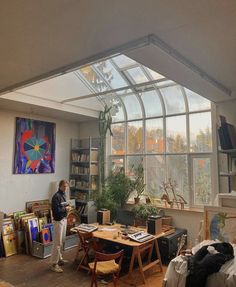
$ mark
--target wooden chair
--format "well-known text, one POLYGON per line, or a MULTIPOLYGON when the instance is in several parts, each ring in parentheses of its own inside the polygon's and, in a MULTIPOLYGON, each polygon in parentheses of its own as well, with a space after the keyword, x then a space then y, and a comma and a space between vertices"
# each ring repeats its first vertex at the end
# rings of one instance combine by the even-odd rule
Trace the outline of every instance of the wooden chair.
POLYGON ((113 283, 115 287, 118 279, 124 254, 124 250, 120 250, 119 252, 111 254, 109 254, 98 252, 95 253, 95 261, 91 263, 89 263, 89 267, 92 272, 91 287, 94 285, 97 287, 97 275, 107 275, 112 274, 113 278, 113 283))
POLYGON ((98 247, 95 239, 92 232, 84 232, 77 230, 79 231, 77 231, 80 242, 79 243, 78 249, 76 255, 75 260, 78 258, 80 253, 83 252, 82 258, 81 258, 79 263, 77 267, 77 271, 80 269, 84 269, 88 271, 90 271, 90 269, 88 265, 89 261, 89 253, 90 251, 94 251, 94 254, 98 249, 98 247))

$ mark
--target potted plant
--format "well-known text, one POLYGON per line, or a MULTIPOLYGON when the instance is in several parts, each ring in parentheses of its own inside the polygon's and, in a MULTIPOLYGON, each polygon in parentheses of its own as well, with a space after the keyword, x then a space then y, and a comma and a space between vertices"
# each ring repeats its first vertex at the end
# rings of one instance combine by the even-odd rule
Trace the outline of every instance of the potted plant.
POLYGON ((148 216, 153 215, 157 215, 159 214, 159 210, 154 206, 145 204, 138 204, 134 206, 132 210, 134 212, 135 216, 135 224, 136 226, 141 225, 146 225, 146 222, 148 218, 148 216))
POLYGON ((135 168, 134 169, 134 174, 135 176, 134 185, 136 192, 136 197, 134 198, 135 202, 135 204, 138 204, 140 201, 140 196, 144 193, 145 189, 144 176, 144 171, 142 163, 141 163, 135 168))
POLYGON ((102 192, 97 195, 96 204, 98 209, 102 208, 106 208, 110 210, 113 217, 114 218, 117 208, 123 208, 129 197, 131 193, 134 189, 134 181, 133 181, 125 174, 124 169, 125 168, 119 168, 118 170, 112 171, 106 179, 105 182, 102 192))
POLYGON ((112 221, 116 216, 116 211, 118 207, 117 203, 113 200, 112 195, 109 190, 104 187, 103 188, 102 192, 99 192, 96 197, 95 200, 96 205, 97 209, 98 210, 102 209, 102 208, 110 210, 110 220, 112 221))

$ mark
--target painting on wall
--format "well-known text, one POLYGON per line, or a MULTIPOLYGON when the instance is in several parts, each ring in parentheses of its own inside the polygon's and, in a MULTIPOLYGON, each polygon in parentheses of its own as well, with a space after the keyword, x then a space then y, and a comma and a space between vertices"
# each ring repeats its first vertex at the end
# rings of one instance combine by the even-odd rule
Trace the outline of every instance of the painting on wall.
POLYGON ((33 174, 50 173, 54 173, 55 171, 55 123, 23 118, 18 118, 17 116, 16 121, 15 146, 14 164, 13 171, 14 174, 33 174))

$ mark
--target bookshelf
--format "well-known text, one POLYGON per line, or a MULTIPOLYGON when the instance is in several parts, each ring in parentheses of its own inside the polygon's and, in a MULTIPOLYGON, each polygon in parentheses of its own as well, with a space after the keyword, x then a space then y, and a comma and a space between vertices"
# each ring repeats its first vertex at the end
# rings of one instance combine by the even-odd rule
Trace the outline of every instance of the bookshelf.
POLYGON ((219 186, 220 193, 224 193, 228 192, 229 194, 232 190, 236 190, 236 149, 232 149, 222 150, 223 149, 219 150, 219 176, 220 188, 219 186))
POLYGON ((99 147, 99 139, 90 137, 85 139, 71 139, 71 145, 70 178, 70 198, 75 199, 76 203, 76 208, 79 213, 81 218, 81 222, 89 223, 94 222, 94 217, 95 209, 93 200, 96 192, 98 192, 99 185, 98 169, 99 147))

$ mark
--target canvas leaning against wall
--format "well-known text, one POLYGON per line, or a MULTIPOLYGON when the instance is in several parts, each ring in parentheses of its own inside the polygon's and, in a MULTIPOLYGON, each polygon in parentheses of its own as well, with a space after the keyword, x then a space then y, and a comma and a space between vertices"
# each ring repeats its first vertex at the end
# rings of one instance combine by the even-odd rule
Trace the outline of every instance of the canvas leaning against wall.
POLYGON ((55 123, 23 118, 18 118, 17 116, 16 121, 15 146, 14 164, 13 171, 14 174, 28 174, 51 173, 55 173, 55 123))

